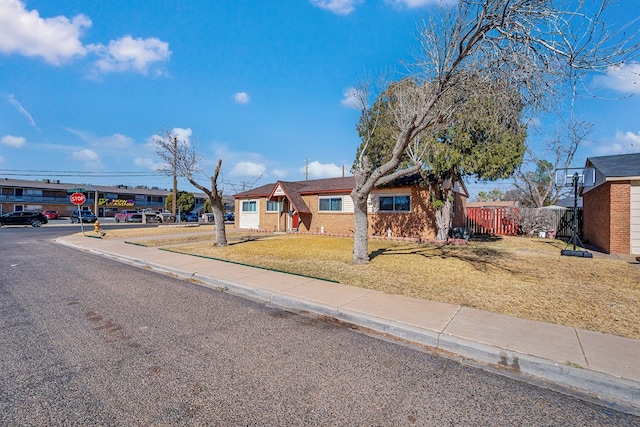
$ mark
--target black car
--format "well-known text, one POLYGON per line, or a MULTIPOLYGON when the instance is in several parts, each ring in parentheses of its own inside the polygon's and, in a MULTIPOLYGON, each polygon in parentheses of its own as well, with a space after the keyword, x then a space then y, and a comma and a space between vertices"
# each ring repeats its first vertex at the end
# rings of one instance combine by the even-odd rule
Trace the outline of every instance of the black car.
POLYGON ((225 212, 224 215, 224 219, 225 223, 227 221, 232 222, 236 219, 235 218, 234 212, 225 212))
POLYGON ((7 225, 30 225, 34 227, 39 227, 44 224, 48 223, 46 216, 39 212, 25 211, 19 212, 11 212, 0 216, 0 226, 7 225))
POLYGON ((86 210, 82 210, 80 213, 77 209, 76 211, 72 212, 69 218, 71 223, 79 223, 80 221, 80 217, 82 218, 82 222, 85 223, 95 223, 97 219, 95 215, 90 211, 86 210))
POLYGON ((198 222, 199 220, 199 215, 198 217, 197 213, 192 212, 189 212, 181 215, 181 221, 188 222, 198 222))

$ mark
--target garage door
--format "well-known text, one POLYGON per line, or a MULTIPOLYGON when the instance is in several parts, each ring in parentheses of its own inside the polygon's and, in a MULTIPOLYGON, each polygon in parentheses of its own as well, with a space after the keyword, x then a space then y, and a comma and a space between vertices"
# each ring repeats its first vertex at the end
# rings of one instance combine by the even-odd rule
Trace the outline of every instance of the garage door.
POLYGON ((630 212, 631 216, 630 227, 631 237, 630 235, 631 245, 631 253, 633 254, 640 255, 640 182, 637 181, 632 183, 630 197, 630 212))
POLYGON ((238 227, 242 229, 259 229, 259 200, 255 199, 249 200, 240 200, 240 213, 239 218, 238 227))

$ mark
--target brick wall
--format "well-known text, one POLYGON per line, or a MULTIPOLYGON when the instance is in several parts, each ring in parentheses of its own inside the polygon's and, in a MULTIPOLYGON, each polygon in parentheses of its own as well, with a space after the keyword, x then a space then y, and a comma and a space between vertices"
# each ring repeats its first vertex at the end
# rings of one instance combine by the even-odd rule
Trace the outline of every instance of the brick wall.
MULTIPOLYGON (((430 195, 428 189, 414 187, 407 191, 411 191, 412 203, 410 213, 369 213, 369 235, 378 236, 387 236, 389 228, 393 237, 402 237, 419 238, 427 240, 435 239, 437 232, 434 211, 430 204, 430 195)), ((301 214, 298 231, 318 233, 322 232, 333 234, 354 234, 354 214, 349 212, 318 212, 319 203, 317 195, 305 195, 303 199, 311 211, 311 215, 301 214)), ((266 199, 261 198, 259 203, 260 229, 267 231, 283 230, 287 214, 266 213, 266 199), (280 228, 278 228, 278 220, 280 220, 280 228)), ((464 199, 458 196, 456 200, 456 211, 454 215, 454 227, 464 216, 464 199)), ((236 224, 238 224, 240 212, 240 202, 236 199, 236 224)), ((349 195, 345 195, 345 203, 349 203, 349 195)), ((388 194, 395 194, 393 191, 388 194)))
POLYGON ((611 231, 610 235, 611 243, 611 253, 630 254, 630 248, 630 184, 629 180, 624 182, 616 182, 611 185, 611 231))
POLYGON ((606 182, 583 195, 584 217, 583 231, 584 235, 584 242, 597 246, 607 253, 615 253, 626 254, 630 253, 630 182, 625 180, 620 182, 606 182))
POLYGON ((387 236, 389 228, 393 237, 403 237, 429 239, 436 239, 437 228, 435 220, 434 211, 430 204, 430 194, 428 189, 415 187, 411 189, 411 196, 412 200, 410 213, 373 213, 369 214, 369 234, 376 236, 387 236))

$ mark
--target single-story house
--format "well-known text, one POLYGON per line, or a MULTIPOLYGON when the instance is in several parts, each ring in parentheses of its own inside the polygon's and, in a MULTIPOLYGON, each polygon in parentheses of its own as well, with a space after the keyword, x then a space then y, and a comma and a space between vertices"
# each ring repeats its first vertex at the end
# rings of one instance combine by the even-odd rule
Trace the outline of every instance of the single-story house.
MULTIPOLYGON (((243 229, 256 229, 266 231, 291 231, 338 234, 353 234, 354 226, 354 206, 350 194, 355 185, 355 177, 344 177, 293 182, 280 181, 235 194, 236 227, 243 229)), ((373 236, 386 236, 416 238, 427 240, 435 238, 437 230, 433 208, 430 203, 430 191, 418 174, 395 181, 393 185, 376 188, 369 196, 368 206, 369 224, 369 234, 373 236)), ((464 206, 468 194, 463 183, 459 182, 454 187, 456 197, 454 203, 454 226, 464 226, 464 206)))
POLYGON ((640 153, 628 154, 587 158, 586 167, 595 169, 595 185, 591 187, 583 187, 582 192, 584 219, 583 232, 584 242, 597 246, 607 253, 630 254, 640 255, 640 153))

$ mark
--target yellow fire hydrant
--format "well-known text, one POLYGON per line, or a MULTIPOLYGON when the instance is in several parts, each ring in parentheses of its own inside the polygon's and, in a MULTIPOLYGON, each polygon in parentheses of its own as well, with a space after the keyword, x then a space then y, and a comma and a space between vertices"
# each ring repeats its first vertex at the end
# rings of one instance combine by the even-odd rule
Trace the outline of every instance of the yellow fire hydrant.
POLYGON ((94 224, 94 232, 96 233, 100 233, 100 225, 97 219, 94 224))

